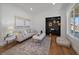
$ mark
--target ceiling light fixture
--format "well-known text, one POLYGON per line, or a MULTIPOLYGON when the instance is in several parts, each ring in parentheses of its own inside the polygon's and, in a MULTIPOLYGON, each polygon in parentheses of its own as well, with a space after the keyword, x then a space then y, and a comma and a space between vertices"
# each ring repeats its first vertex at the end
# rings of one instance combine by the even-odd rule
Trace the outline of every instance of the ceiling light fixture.
POLYGON ((33 9, 34 8, 30 8, 31 12, 33 9))
POLYGON ((57 3, 52 3, 52 5, 55 5, 57 3))

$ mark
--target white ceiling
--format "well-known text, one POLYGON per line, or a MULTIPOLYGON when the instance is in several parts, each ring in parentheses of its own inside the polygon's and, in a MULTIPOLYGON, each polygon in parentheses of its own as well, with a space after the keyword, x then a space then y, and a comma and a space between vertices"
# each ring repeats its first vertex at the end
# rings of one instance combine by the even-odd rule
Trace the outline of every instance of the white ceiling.
POLYGON ((54 5, 51 3, 18 3, 14 4, 14 5, 26 11, 27 12, 31 13, 32 14, 36 14, 50 10, 54 9, 57 8, 55 9, 60 9, 61 8, 65 9, 67 7, 68 3, 57 3, 54 5), (34 8, 33 9, 31 12, 30 8, 34 8), (65 8, 64 8, 64 7, 65 7, 65 8))

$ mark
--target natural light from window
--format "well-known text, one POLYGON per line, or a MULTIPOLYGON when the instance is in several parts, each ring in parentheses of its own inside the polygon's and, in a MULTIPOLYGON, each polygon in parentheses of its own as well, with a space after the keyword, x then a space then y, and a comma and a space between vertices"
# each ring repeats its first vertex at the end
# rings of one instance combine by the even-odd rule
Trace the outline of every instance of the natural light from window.
POLYGON ((71 34, 78 38, 79 38, 79 4, 76 4, 74 8, 72 10, 70 16, 71 14, 70 20, 71 18, 70 25, 70 30, 71 34))

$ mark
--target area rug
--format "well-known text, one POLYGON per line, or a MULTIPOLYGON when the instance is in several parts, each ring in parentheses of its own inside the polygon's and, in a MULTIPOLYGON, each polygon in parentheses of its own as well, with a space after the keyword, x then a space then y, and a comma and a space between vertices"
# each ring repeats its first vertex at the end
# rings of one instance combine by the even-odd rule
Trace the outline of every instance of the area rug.
POLYGON ((35 42, 32 38, 21 43, 13 47, 2 53, 2 55, 48 55, 48 53, 50 46, 50 41, 48 37, 46 37, 40 42, 42 43, 35 42))

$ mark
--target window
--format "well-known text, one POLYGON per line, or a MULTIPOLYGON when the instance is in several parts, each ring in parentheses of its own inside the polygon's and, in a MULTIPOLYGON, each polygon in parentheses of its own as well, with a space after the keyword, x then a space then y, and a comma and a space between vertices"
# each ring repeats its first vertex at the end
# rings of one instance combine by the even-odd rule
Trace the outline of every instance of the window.
POLYGON ((79 38, 79 4, 76 4, 72 9, 70 13, 70 30, 71 34, 78 38, 79 38))
POLYGON ((30 21, 31 20, 20 17, 16 16, 15 19, 16 17, 15 22, 15 26, 18 27, 30 27, 30 21))

